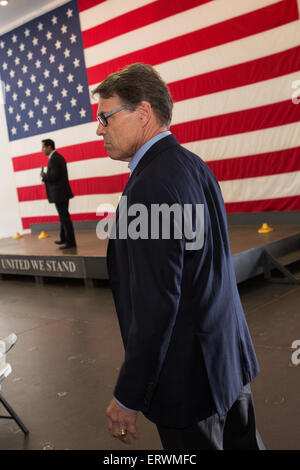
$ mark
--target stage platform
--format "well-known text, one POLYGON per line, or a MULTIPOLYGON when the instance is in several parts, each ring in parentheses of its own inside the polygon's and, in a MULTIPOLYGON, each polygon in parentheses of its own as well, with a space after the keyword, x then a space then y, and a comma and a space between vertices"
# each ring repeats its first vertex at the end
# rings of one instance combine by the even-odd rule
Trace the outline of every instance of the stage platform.
MULTIPOLYGON (((108 241, 97 238, 95 229, 83 230, 76 230, 77 250, 62 250, 53 242, 59 238, 58 233, 50 230, 48 225, 47 230, 49 237, 44 239, 38 239, 38 232, 33 229, 31 234, 22 236, 22 238, 15 240, 11 238, 0 239, 0 279, 8 279, 14 275, 33 276, 38 283, 43 283, 49 278, 73 278, 82 279, 87 287, 96 286, 98 280, 107 280, 106 253, 108 241)), ((262 234, 258 233, 259 225, 229 225, 229 233, 235 271, 238 283, 264 273, 264 257, 266 251, 274 257, 279 257, 300 249, 300 225, 273 225, 275 231, 262 234)))

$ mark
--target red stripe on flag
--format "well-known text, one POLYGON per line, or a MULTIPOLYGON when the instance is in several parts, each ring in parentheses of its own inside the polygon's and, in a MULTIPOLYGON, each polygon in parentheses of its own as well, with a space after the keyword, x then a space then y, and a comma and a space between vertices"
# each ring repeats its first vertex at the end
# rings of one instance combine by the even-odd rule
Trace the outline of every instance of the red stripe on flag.
MULTIPOLYGON (((59 217, 57 216, 38 216, 36 217, 25 217, 21 218, 22 222, 23 229, 29 229, 31 224, 52 223, 59 222, 59 217)), ((112 218, 113 214, 108 213, 100 216, 93 212, 94 213, 87 213, 71 214, 71 218, 73 222, 80 221, 94 221, 103 219, 104 217, 108 218, 112 218)))
MULTIPOLYGON (((129 174, 122 174, 118 175, 114 175, 90 178, 84 178, 70 181, 70 185, 75 196, 98 194, 110 194, 122 192, 129 178, 129 174)), ((18 198, 19 202, 47 199, 44 183, 40 185, 36 185, 17 188, 18 198)))
POLYGON ((272 199, 260 200, 239 202, 227 203, 225 205, 227 213, 233 213, 256 212, 260 212, 283 211, 291 211, 300 209, 300 196, 291 196, 289 197, 278 198, 272 199))
POLYGON ((196 97, 251 84, 270 79, 300 70, 300 45, 293 48, 258 59, 192 77, 167 84, 173 99, 176 102, 196 97))
POLYGON ((169 40, 122 56, 89 68, 87 70, 89 85, 103 81, 110 73, 118 70, 131 63, 138 62, 148 63, 152 65, 156 65, 170 60, 217 46, 271 29, 298 19, 298 11, 297 0, 286 0, 228 20, 169 40))
POLYGON ((171 130, 180 143, 185 143, 200 140, 215 138, 223 136, 247 132, 278 126, 294 122, 300 121, 300 107, 292 103, 292 100, 281 102, 245 110, 230 113, 178 124, 171 126, 171 130))
POLYGON ((300 171, 300 147, 294 148, 260 154, 214 161, 206 162, 216 177, 219 181, 234 180, 246 178, 251 178, 276 174, 280 174, 297 171, 300 171))
POLYGON ((161 20, 168 17, 212 1, 213 0, 185 0, 184 2, 181 0, 159 0, 151 3, 112 19, 104 23, 84 31, 82 33, 84 49, 113 38, 161 20))
POLYGON ((83 11, 90 8, 102 3, 107 0, 77 0, 79 12, 83 11))
POLYGON ((71 188, 75 196, 85 195, 92 194, 111 194, 116 193, 123 192, 125 186, 129 178, 129 173, 126 174, 114 175, 82 179, 74 180, 70 181, 71 188))
MULTIPOLYGON (((68 146, 57 149, 59 154, 60 152, 68 163, 78 161, 97 158, 104 158, 108 156, 107 151, 104 147, 104 140, 98 140, 96 141, 88 142, 76 145, 68 146)), ((30 154, 17 157, 13 157, 13 167, 15 172, 38 168, 42 166, 47 166, 48 162, 48 157, 46 157, 40 152, 38 153, 30 154)))

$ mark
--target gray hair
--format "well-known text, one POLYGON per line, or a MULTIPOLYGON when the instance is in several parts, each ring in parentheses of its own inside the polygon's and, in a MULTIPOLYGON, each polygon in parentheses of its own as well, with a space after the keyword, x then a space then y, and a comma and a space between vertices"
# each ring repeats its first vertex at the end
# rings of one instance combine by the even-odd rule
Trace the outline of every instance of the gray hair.
POLYGON ((172 117, 173 102, 168 88, 166 84, 155 69, 150 65, 139 63, 128 65, 122 70, 111 74, 92 91, 92 95, 99 94, 102 98, 107 99, 115 95, 119 97, 122 103, 126 105, 130 111, 134 111, 143 100, 149 102, 160 125, 169 127, 172 117))

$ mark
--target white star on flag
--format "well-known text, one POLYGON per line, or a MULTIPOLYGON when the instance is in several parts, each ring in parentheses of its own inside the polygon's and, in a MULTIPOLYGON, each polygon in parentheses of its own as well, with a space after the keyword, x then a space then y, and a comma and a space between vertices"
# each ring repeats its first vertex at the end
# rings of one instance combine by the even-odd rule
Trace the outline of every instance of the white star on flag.
POLYGON ((5 103, 4 107, 10 141, 31 137, 53 131, 92 122, 92 112, 87 75, 85 67, 84 56, 77 0, 69 0, 68 2, 25 23, 0 36, 0 79, 5 96, 5 103), (82 107, 88 110, 84 119, 80 117, 79 110, 82 107))

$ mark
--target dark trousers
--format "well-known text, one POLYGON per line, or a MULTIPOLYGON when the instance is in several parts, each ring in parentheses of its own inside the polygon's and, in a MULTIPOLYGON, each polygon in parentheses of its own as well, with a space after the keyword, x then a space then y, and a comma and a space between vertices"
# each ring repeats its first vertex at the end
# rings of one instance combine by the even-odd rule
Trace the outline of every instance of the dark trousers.
POLYGON ((251 393, 250 385, 248 384, 242 390, 238 398, 225 416, 220 417, 216 414, 195 424, 187 428, 179 429, 168 428, 157 425, 157 427, 164 450, 265 450, 264 445, 256 428, 254 408, 251 393))
POLYGON ((68 209, 69 205, 69 200, 67 200, 62 202, 56 203, 55 204, 59 217, 61 225, 60 230, 60 237, 61 241, 69 245, 71 245, 75 246, 76 244, 73 225, 71 219, 68 209))

